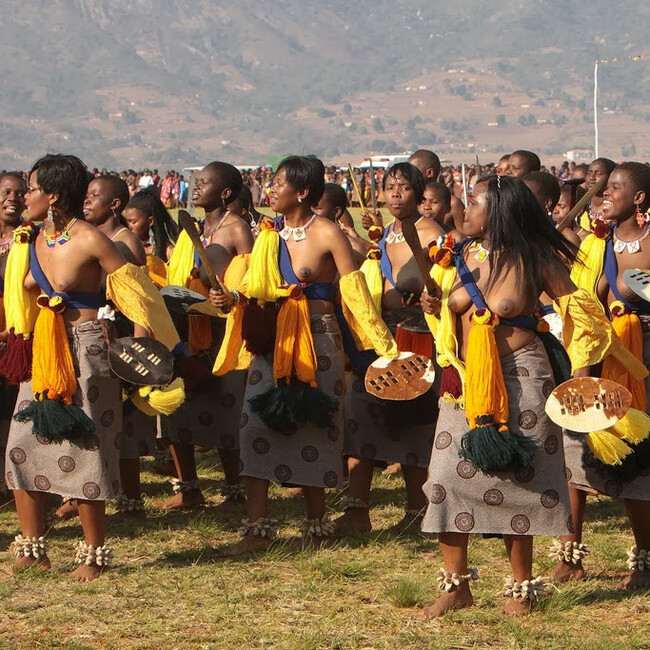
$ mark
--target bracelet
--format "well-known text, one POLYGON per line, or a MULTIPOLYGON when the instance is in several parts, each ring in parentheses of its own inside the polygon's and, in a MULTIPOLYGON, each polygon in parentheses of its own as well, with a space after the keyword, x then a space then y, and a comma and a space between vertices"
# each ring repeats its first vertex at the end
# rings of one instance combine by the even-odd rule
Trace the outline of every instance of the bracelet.
POLYGON ((568 541, 564 543, 555 539, 552 545, 549 549, 549 557, 560 562, 577 565, 589 554, 589 549, 587 545, 582 543, 568 541))
POLYGON ((240 302, 241 298, 240 293, 236 290, 230 290, 230 293, 233 297, 234 301, 233 305, 238 305, 240 302))
POLYGON ((512 576, 505 579, 504 588, 505 595, 516 600, 527 600, 532 601, 536 600, 545 593, 546 585, 543 579, 539 577, 521 582, 516 581, 512 576))
POLYGON ((331 537, 335 530, 335 524, 325 516, 321 518, 307 519, 300 525, 300 531, 303 538, 310 538, 317 537, 322 538, 331 537))
POLYGON ((41 557, 46 556, 48 548, 45 542, 44 536, 36 537, 25 537, 20 534, 15 536, 13 544, 14 548, 14 554, 16 558, 26 557, 32 557, 37 560, 41 557))
POLYGON ((627 567, 632 571, 650 571, 650 552, 643 550, 638 550, 636 546, 633 546, 627 553, 627 567))
POLYGON ((437 588, 448 593, 453 591, 463 582, 475 581, 479 579, 478 569, 474 568, 467 568, 468 574, 451 573, 442 568, 438 571, 437 582, 437 588))
POLYGON ((105 545, 96 547, 85 543, 85 541, 80 541, 78 544, 75 560, 77 564, 90 566, 95 565, 101 567, 107 567, 112 564, 113 556, 112 548, 105 545))

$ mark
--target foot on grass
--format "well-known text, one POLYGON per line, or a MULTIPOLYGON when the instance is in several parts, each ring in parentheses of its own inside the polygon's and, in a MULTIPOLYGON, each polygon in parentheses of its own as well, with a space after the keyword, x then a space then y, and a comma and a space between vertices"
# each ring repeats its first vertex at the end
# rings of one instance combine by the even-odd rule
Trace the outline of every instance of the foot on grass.
POLYGON ((637 589, 650 589, 650 571, 641 571, 635 570, 625 577, 622 583, 623 588, 632 590, 637 589))
POLYGON ((467 608, 473 606, 473 597, 471 591, 467 582, 463 582, 450 592, 445 592, 433 603, 422 610, 422 615, 428 619, 437 618, 442 616, 451 610, 467 608))
POLYGON ((267 551, 272 544, 273 540, 267 537, 262 537, 258 535, 247 534, 237 542, 221 549, 219 552, 219 557, 234 557, 261 552, 267 551))
POLYGON ((504 614, 514 618, 522 617, 530 614, 532 607, 531 601, 527 599, 518 599, 510 598, 503 609, 504 614))
POLYGON ((585 571, 581 562, 577 564, 571 564, 563 562, 559 562, 553 570, 551 575, 554 582, 558 583, 562 583, 575 580, 582 580, 585 576, 585 571))
POLYGON ((383 470, 382 475, 387 476, 395 476, 401 472, 401 463, 394 463, 389 465, 383 470))
POLYGON ((64 520, 71 519, 78 516, 78 504, 76 499, 70 499, 63 502, 61 506, 55 511, 55 516, 60 520, 64 520))
POLYGON ((107 567, 101 567, 94 564, 90 565, 83 564, 79 566, 69 574, 74 580, 85 583, 93 581, 101 575, 107 570, 107 567))
POLYGON ((200 507, 205 505, 205 499, 201 490, 197 489, 178 493, 169 499, 165 501, 155 503, 154 507, 165 510, 181 510, 190 509, 196 507, 200 507))
POLYGON ((369 516, 369 510, 366 508, 350 508, 334 521, 336 531, 348 532, 352 531, 365 533, 372 531, 372 525, 369 516))
POLYGON ((21 557, 14 560, 13 564, 4 568, 0 573, 0 579, 5 579, 13 576, 17 573, 33 569, 38 570, 51 570, 51 563, 49 558, 46 554, 37 558, 31 557, 21 557))

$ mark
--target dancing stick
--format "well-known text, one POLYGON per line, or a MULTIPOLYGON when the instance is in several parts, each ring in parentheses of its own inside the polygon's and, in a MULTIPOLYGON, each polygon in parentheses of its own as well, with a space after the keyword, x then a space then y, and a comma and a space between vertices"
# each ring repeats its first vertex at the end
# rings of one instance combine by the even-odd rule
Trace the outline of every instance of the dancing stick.
POLYGON ((582 213, 582 211, 591 198, 597 194, 605 185, 605 180, 601 179, 587 191, 584 195, 557 226, 557 231, 562 232, 575 218, 575 217, 582 213))
POLYGON ((359 189, 358 185, 356 181, 356 177, 351 163, 348 163, 348 168, 351 179, 359 200, 360 206, 362 210, 366 210, 363 200, 363 198, 359 189))
POLYGON ((369 161, 369 168, 371 187, 371 195, 372 207, 373 211, 377 211, 377 200, 376 187, 376 183, 373 164, 371 158, 369 161))
POLYGON ((466 164, 462 163, 462 177, 463 191, 464 203, 466 207, 468 205, 467 188, 466 178, 465 165, 466 164))

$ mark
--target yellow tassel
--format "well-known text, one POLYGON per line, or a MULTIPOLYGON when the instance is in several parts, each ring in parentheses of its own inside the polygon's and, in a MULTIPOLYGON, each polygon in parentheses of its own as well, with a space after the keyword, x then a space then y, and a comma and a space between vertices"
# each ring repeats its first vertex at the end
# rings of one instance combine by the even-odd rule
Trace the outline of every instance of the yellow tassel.
POLYGON ((632 452, 632 448, 615 435, 606 430, 602 430, 589 433, 586 436, 586 441, 594 456, 604 463, 610 465, 620 465, 623 459, 632 452))
MULTIPOLYGON (((640 320, 637 315, 629 312, 621 302, 615 300, 610 306, 610 311, 613 317, 612 326, 624 347, 641 362, 643 362, 643 334, 640 320)), ((647 404, 645 384, 643 380, 632 377, 627 367, 620 363, 617 359, 610 355, 603 362, 602 377, 616 382, 622 385, 632 393, 632 407, 646 412, 647 404)))
POLYGON ((477 418, 481 416, 492 416, 495 426, 507 424, 509 416, 508 401, 502 370, 494 333, 494 328, 498 323, 498 317, 494 316, 489 310, 483 309, 476 311, 471 318, 472 325, 468 337, 466 363, 466 392, 465 396, 466 416, 471 430, 477 426, 477 418))
POLYGON ((14 331, 17 336, 21 334, 28 339, 34 328, 36 319, 39 314, 39 310, 36 302, 40 292, 38 288, 31 290, 25 290, 24 281, 30 267, 30 253, 29 242, 31 231, 31 226, 22 226, 13 231, 14 243, 11 248, 8 257, 4 280, 4 296, 6 328, 14 331))
POLYGON ((185 399, 185 391, 184 382, 181 377, 177 377, 172 383, 164 387, 156 388, 150 392, 148 397, 149 405, 158 413, 165 415, 170 415, 184 403, 185 399))
MULTIPOLYGON (((206 316, 196 316, 190 315, 188 318, 189 323, 188 342, 190 354, 195 355, 210 349, 213 343, 212 331, 210 317, 206 316)), ((210 293, 199 277, 191 279, 189 289, 207 297, 210 293)))
POLYGON ((376 259, 366 259, 362 264, 360 270, 365 276, 367 285, 373 302, 378 313, 382 314, 382 303, 384 279, 381 270, 380 261, 376 259))
POLYGON ((167 276, 167 283, 171 285, 187 287, 190 279, 191 272, 194 267, 194 247, 191 240, 185 231, 181 231, 169 261, 167 276))
POLYGON ((250 259, 248 281, 248 297, 256 298, 263 303, 268 301, 272 302, 276 300, 278 288, 284 283, 278 266, 279 242, 279 235, 275 229, 273 221, 266 219, 260 223, 261 231, 255 242, 250 259))
POLYGON ((606 430, 623 440, 635 445, 646 439, 650 434, 650 416, 643 411, 634 408, 630 408, 622 419, 606 430))
POLYGON ((243 345, 242 330, 242 324, 245 306, 241 304, 233 306, 226 319, 226 326, 224 336, 212 370, 213 374, 219 376, 225 375, 226 373, 236 369, 243 345))

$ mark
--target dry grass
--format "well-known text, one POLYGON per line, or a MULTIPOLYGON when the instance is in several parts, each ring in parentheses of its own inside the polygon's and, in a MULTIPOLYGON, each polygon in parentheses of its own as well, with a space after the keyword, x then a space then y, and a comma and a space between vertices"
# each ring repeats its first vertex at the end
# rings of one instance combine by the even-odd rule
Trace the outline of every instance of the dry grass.
MULTIPOLYGON (((401 517, 404 497, 401 478, 376 477, 374 486, 373 532, 337 542, 335 546, 318 550, 296 550, 290 539, 296 535, 303 511, 302 497, 283 498, 287 493, 276 486, 272 490, 272 512, 284 522, 280 538, 269 553, 241 559, 221 560, 214 548, 237 540, 234 530, 241 513, 226 514, 213 507, 190 513, 167 513, 150 509, 146 522, 119 521, 109 507, 109 534, 117 559, 115 569, 90 585, 75 584, 66 575, 72 568, 72 547, 82 533, 77 520, 64 523, 50 537, 53 572, 29 572, 0 582, 0 648, 272 648, 276 649, 465 648, 650 648, 650 593, 624 593, 616 587, 625 570, 625 552, 632 540, 621 505, 608 500, 589 502, 587 537, 594 550, 589 559, 590 581, 559 587, 527 620, 507 620, 500 615, 502 579, 509 572, 501 542, 472 538, 469 561, 479 567, 483 579, 475 585, 476 607, 447 615, 442 621, 425 622, 418 614, 421 605, 435 599, 435 573, 441 562, 436 541, 419 534, 401 537, 389 530, 401 517)), ((212 507, 220 503, 217 489, 222 478, 214 453, 201 456, 200 470, 212 507)), ((0 510, 0 545, 7 549, 18 525, 11 505, 0 510)), ((169 491, 160 477, 145 472, 143 481, 148 503, 169 491)), ((539 539, 536 548, 536 571, 547 576, 552 564, 545 554, 549 539, 539 539)), ((336 494, 330 493, 330 506, 336 510, 336 494)))

